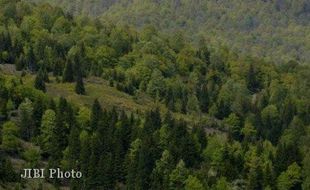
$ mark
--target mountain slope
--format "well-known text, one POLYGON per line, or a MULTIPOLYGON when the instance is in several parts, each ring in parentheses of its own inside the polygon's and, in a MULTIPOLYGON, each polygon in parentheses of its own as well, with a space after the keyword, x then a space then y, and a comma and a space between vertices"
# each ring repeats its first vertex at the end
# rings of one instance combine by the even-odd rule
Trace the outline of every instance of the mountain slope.
POLYGON ((197 1, 183 0, 170 0, 166 1, 156 0, 112 1, 102 1, 64 0, 59 1, 39 0, 35 0, 38 2, 48 2, 65 7, 68 11, 76 15, 83 13, 87 15, 98 16, 102 15, 103 20, 109 20, 113 23, 129 24, 134 25, 139 27, 151 24, 165 31, 170 31, 181 30, 196 39, 200 36, 207 38, 209 43, 216 44, 221 43, 244 54, 249 54, 253 56, 264 56, 276 62, 286 62, 291 59, 295 59, 304 62, 309 63, 310 59, 310 21, 310 3, 306 0, 301 0, 291 1, 287 0, 265 1, 261 0, 257 1, 225 0, 201 0, 197 1))

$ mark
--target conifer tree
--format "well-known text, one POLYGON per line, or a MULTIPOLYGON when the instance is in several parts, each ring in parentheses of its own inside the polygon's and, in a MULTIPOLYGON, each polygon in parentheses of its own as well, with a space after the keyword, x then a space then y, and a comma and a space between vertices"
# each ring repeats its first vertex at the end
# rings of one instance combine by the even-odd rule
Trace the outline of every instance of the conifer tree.
POLYGON ((42 117, 41 127, 40 144, 42 150, 44 154, 51 154, 51 150, 52 144, 51 145, 53 133, 55 126, 56 114, 53 110, 49 109, 45 111, 42 117))
POLYGON ((207 88, 205 85, 203 85, 200 90, 199 94, 198 95, 199 102, 200 104, 200 108, 202 112, 207 113, 209 108, 209 96, 207 88))
POLYGON ((89 166, 91 151, 91 147, 90 136, 87 131, 82 131, 80 135, 80 148, 81 148, 79 160, 80 162, 80 169, 83 174, 83 176, 86 176, 81 180, 83 181, 83 185, 81 185, 83 189, 87 189, 86 188, 88 181, 87 175, 88 177, 89 175, 88 170, 89 166))
POLYGON ((33 104, 33 113, 32 117, 34 122, 35 129, 34 130, 34 136, 39 135, 41 124, 42 116, 45 109, 45 105, 42 98, 40 97, 38 97, 33 104))
POLYGON ((103 113, 103 111, 99 102, 98 99, 95 99, 95 100, 92 107, 91 117, 90 120, 91 130, 95 131, 97 129, 100 119, 102 119, 103 113))
POLYGON ((92 189, 97 186, 100 186, 101 182, 100 181, 100 177, 99 175, 100 171, 98 170, 99 162, 101 158, 101 155, 105 154, 102 151, 102 142, 100 134, 97 133, 99 132, 95 132, 92 136, 91 138, 91 142, 90 146, 91 150, 91 154, 89 156, 88 175, 86 181, 87 186, 91 189, 92 189))
POLYGON ((85 91, 83 79, 81 72, 78 72, 77 75, 76 81, 75 92, 80 95, 84 95, 85 93, 85 91))
POLYGON ((18 177, 14 170, 10 161, 10 160, 5 157, 1 151, 0 153, 0 178, 1 183, 9 182, 13 182, 17 181, 18 177))
POLYGON ((303 163, 303 172, 302 172, 304 180, 303 181, 302 188, 305 189, 310 189, 310 153, 308 152, 307 152, 304 158, 303 163))
POLYGON ((68 158, 69 168, 77 168, 77 164, 76 166, 77 161, 79 158, 80 149, 79 130, 76 125, 75 127, 72 127, 69 135, 68 146, 68 158))
POLYGON ((186 180, 188 177, 188 169, 187 169, 183 160, 180 160, 176 167, 171 173, 169 176, 169 189, 184 189, 186 180))
POLYGON ((261 87, 260 84, 259 74, 255 69, 253 64, 250 64, 249 69, 247 75, 247 86, 250 91, 250 92, 254 93, 258 92, 261 87))
POLYGON ((172 88, 170 86, 166 92, 165 101, 165 103, 169 110, 174 111, 175 111, 175 99, 172 88))
POLYGON ((74 80, 74 74, 72 61, 69 59, 66 64, 63 74, 63 80, 61 81, 66 82, 73 82, 74 80))
POLYGON ((63 151, 67 146, 68 137, 69 129, 68 125, 65 121, 66 117, 67 116, 62 114, 67 112, 67 100, 61 97, 59 100, 58 109, 56 113, 55 126, 52 133, 51 142, 52 147, 51 148, 51 153, 52 153, 49 159, 49 163, 50 167, 54 167, 59 166, 61 160, 63 156, 63 151))
POLYGON ((21 137, 26 140, 30 140, 34 133, 34 124, 32 118, 33 111, 33 107, 32 103, 29 99, 25 99, 25 100, 21 105, 20 103, 19 110, 20 120, 19 122, 21 130, 21 137))
POLYGON ((42 69, 40 69, 36 76, 35 80, 35 84, 34 87, 39 90, 43 90, 41 91, 46 92, 46 88, 45 83, 44 74, 42 69))
POLYGON ((115 145, 114 154, 114 167, 115 179, 119 181, 124 181, 125 179, 125 168, 124 170, 125 164, 125 156, 129 148, 131 142, 131 138, 132 128, 130 124, 130 122, 126 115, 124 111, 122 111, 120 117, 120 121, 116 124, 116 128, 114 134, 114 142, 115 140, 114 147, 115 145))
POLYGON ((156 164, 152 172, 151 177, 152 184, 151 185, 151 189, 155 189, 153 190, 160 189, 169 189, 169 175, 171 172, 173 168, 173 160, 169 152, 170 151, 164 150, 166 151, 163 151, 161 159, 156 161, 156 164))
POLYGON ((17 60, 16 58, 15 64, 16 68, 16 70, 21 71, 26 66, 26 62, 25 57, 22 53, 17 60))
POLYGON ((33 48, 31 45, 27 53, 26 60, 27 66, 29 70, 33 72, 36 71, 37 67, 37 65, 35 57, 33 50, 33 48))
POLYGON ((139 139, 137 139, 131 143, 131 146, 127 156, 126 165, 127 174, 126 177, 126 181, 127 189, 132 190, 140 187, 136 185, 138 175, 138 171, 139 155, 141 151, 142 141, 139 139))
POLYGON ((205 189, 199 179, 198 180, 195 176, 189 175, 190 176, 186 179, 185 184, 185 190, 203 190, 205 189))
MULTIPOLYGON (((79 170, 80 166, 79 160, 80 152, 80 146, 79 131, 76 125, 75 127, 71 127, 71 130, 69 135, 68 146, 66 150, 64 152, 64 158, 67 164, 68 164, 67 167, 68 169, 72 169, 79 170)), ((73 189, 79 189, 79 180, 77 179, 73 179, 73 177, 70 181, 70 188, 73 189)))

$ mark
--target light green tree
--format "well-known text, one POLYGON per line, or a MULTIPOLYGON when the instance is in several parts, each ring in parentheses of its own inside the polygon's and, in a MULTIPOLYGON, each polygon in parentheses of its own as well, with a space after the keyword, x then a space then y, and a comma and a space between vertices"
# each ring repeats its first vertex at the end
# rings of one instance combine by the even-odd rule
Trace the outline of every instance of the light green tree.
POLYGON ((157 95, 162 96, 163 96, 165 91, 166 86, 164 78, 160 70, 156 69, 152 72, 151 78, 147 86, 147 93, 153 97, 154 99, 157 95))
POLYGON ((41 158, 40 151, 38 149, 31 147, 27 149, 23 154, 24 159, 27 161, 27 167, 33 168, 37 167, 41 158))
POLYGON ((19 134, 19 130, 15 123, 14 123, 10 121, 3 124, 2 135, 2 142, 1 146, 4 150, 11 151, 18 151, 20 147, 21 144, 19 139, 18 138, 19 134))
POLYGON ((180 160, 176 167, 171 173, 169 177, 170 178, 169 189, 184 189, 185 185, 185 182, 188 176, 188 169, 187 169, 183 160, 180 160))
POLYGON ((189 175, 185 182, 185 190, 204 190, 205 188, 204 189, 203 185, 198 178, 194 177, 196 176, 189 175))
POLYGON ((55 128, 56 123, 56 113, 52 110, 48 109, 50 110, 46 110, 42 117, 41 128, 41 133, 40 137, 41 141, 40 140, 42 151, 45 153, 50 153, 51 147, 52 146, 51 142, 52 142, 51 140, 54 128, 55 128))
POLYGON ((231 190, 233 189, 231 184, 225 179, 227 178, 222 177, 218 180, 217 181, 214 187, 213 186, 213 190, 231 190))
POLYGON ((19 111, 19 117, 20 115, 19 123, 21 135, 22 138, 26 140, 31 140, 29 139, 33 136, 34 130, 34 123, 32 118, 33 110, 33 106, 31 101, 27 98, 26 98, 23 103, 21 103, 18 109, 19 111))
POLYGON ((278 190, 289 190, 293 188, 297 185, 301 183, 301 170, 300 166, 297 165, 297 163, 292 163, 294 164, 290 165, 286 171, 281 173, 277 180, 277 186, 278 190))

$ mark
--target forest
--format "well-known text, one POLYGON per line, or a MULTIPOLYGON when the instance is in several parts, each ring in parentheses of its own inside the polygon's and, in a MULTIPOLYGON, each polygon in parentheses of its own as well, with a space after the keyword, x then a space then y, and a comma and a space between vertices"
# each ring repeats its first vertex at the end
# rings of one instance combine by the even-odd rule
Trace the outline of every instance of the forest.
POLYGON ((90 1, 82 0, 30 0, 34 2, 47 2, 62 7, 74 15, 86 15, 121 24, 128 24, 140 28, 147 24, 151 24, 155 26, 160 30, 170 32, 168 33, 182 31, 191 37, 191 41, 199 42, 200 37, 207 39, 207 43, 213 46, 227 46, 232 50, 244 55, 250 55, 258 57, 263 57, 277 63, 286 62, 293 58, 301 62, 310 63, 310 48, 309 43, 310 35, 310 4, 309 0, 258 0, 254 1, 234 0, 129 0, 94 0, 90 1))
MULTIPOLYGON (((310 68, 308 63, 292 57, 275 61, 267 57, 241 53, 226 45, 213 45, 207 37, 200 36, 195 40, 185 32, 165 31, 152 22, 137 26, 106 19, 84 15, 76 15, 48 4, 35 4, 27 1, 13 0, 0 0, 0 189, 11 190, 25 189, 46 190, 52 189, 95 190, 125 189, 132 190, 244 190, 310 190, 310 68), (23 168, 57 168, 80 171, 84 174, 81 179, 23 179, 19 176, 23 168)), ((300 40, 309 47, 307 39, 301 35, 300 40)), ((114 3, 107 1, 107 8, 114 3)))

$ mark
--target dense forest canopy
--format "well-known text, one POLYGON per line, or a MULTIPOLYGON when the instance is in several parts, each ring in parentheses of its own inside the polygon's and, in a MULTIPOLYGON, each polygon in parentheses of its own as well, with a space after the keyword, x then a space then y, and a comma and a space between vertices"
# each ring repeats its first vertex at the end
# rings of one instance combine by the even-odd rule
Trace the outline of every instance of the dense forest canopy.
POLYGON ((208 39, 208 43, 214 45, 223 44, 240 53, 266 57, 278 63, 295 59, 303 63, 309 64, 310 60, 310 49, 309 45, 310 33, 310 4, 308 0, 259 0, 255 1, 233 0, 164 0, 114 0, 110 1, 104 0, 95 0, 91 1, 77 0, 59 0, 55 1, 45 0, 35 0, 35 2, 48 2, 55 5, 63 7, 72 14, 77 15, 83 14, 100 17, 104 20, 109 20, 115 23, 128 24, 140 27, 150 23, 162 30, 172 32, 181 30, 190 35, 195 40, 202 36, 208 39))
MULTIPOLYGON (((310 67, 292 59, 276 64, 263 57, 239 54, 229 48, 210 44, 208 39, 201 38, 193 43, 186 33, 178 32, 164 31, 151 24, 144 25, 140 28, 85 16, 74 16, 58 7, 53 7, 47 4, 37 5, 23 1, 0 0, 0 188, 9 189, 54 189, 60 187, 68 187, 72 189, 167 189, 188 190, 271 189, 282 190, 299 189, 308 190, 310 186, 310 67), (20 170, 26 167, 36 167, 73 169, 83 172, 83 179, 62 180, 49 179, 32 182, 19 178, 20 170), (138 109, 124 109, 121 105, 123 101, 134 102, 138 109), (111 91, 109 100, 116 103, 110 107, 103 103, 102 97, 111 91), (149 107, 145 101, 154 102, 149 107)), ((305 44, 310 46, 305 37, 299 36, 305 44)), ((148 6, 149 2, 140 5, 148 6)), ((164 2, 156 2, 159 6, 164 2)), ((300 21, 308 15, 304 15, 300 21)))

